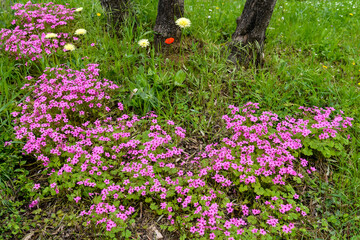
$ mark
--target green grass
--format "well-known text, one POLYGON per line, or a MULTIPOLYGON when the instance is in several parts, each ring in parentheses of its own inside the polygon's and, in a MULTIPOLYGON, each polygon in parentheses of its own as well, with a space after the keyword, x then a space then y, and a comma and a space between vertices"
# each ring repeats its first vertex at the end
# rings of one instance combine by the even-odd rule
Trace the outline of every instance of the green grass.
MULTIPOLYGON (((4 142, 10 140, 13 126, 10 114, 16 104, 20 102, 25 93, 20 91, 20 87, 25 83, 24 77, 30 74, 37 76, 45 67, 64 62, 74 68, 81 68, 90 63, 100 63, 101 77, 113 80, 121 86, 116 98, 123 102, 129 111, 142 115, 151 110, 155 110, 161 118, 173 120, 187 128, 188 136, 207 143, 221 138, 217 132, 221 117, 229 104, 241 105, 249 101, 259 102, 261 108, 274 111, 281 116, 287 115, 295 108, 302 105, 307 106, 332 107, 343 110, 347 116, 355 118, 355 125, 352 130, 352 141, 346 157, 335 159, 325 159, 322 174, 317 178, 311 180, 307 187, 309 206, 314 210, 312 218, 308 223, 310 238, 327 239, 360 238, 360 153, 359 129, 360 79, 360 33, 358 29, 360 22, 359 2, 344 0, 312 0, 308 1, 292 0, 279 0, 277 4, 267 32, 265 51, 265 65, 260 69, 238 69, 227 61, 226 43, 230 40, 236 26, 236 19, 241 13, 245 1, 186 0, 185 16, 192 21, 192 26, 183 33, 183 50, 181 54, 156 54, 153 49, 139 49, 137 41, 143 38, 153 39, 153 28, 156 17, 157 0, 135 0, 133 6, 135 17, 130 18, 120 29, 120 34, 114 35, 106 31, 104 14, 98 1, 58 0, 59 4, 69 3, 71 7, 85 7, 74 29, 85 28, 88 32, 84 45, 73 53, 71 59, 46 59, 35 67, 24 68, 21 62, 14 62, 4 53, 0 51, 0 151, 4 142), (184 81, 180 83, 176 75, 179 71, 186 74, 184 81), (88 46, 94 42, 96 47, 88 46), (85 55, 90 58, 81 60, 85 55), (97 12, 102 13, 99 18, 97 12)), ((7 0, 0 16, 0 27, 9 28, 12 13, 7 0)), ((10 174, 0 162, 0 177, 10 174)), ((10 188, 1 177, 4 188, 10 188)), ((16 173, 10 179, 18 178, 16 173)), ((8 200, 12 195, 6 194, 8 200)))

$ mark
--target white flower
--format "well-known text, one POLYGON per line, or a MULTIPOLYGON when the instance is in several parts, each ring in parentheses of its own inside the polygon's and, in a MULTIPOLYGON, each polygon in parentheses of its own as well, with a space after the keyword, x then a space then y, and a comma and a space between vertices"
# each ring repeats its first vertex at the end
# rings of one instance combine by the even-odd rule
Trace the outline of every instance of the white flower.
POLYGON ((52 38, 56 38, 57 36, 57 34, 53 33, 49 33, 47 34, 46 34, 45 38, 48 39, 52 38))
POLYGON ((142 39, 138 41, 139 46, 145 48, 149 46, 150 44, 148 40, 149 39, 142 39))
POLYGON ((75 31, 75 35, 84 35, 88 32, 84 29, 78 29, 75 31))
POLYGON ((68 51, 72 51, 75 50, 75 46, 72 44, 66 44, 64 47, 64 49, 68 51))
POLYGON ((75 9, 75 12, 81 12, 83 9, 83 7, 82 7, 75 9))
POLYGON ((176 25, 177 25, 181 28, 185 28, 190 27, 191 23, 191 21, 189 19, 185 18, 180 18, 176 20, 176 25))
POLYGON ((133 88, 133 93, 135 94, 138 90, 136 87, 134 90, 133 88))

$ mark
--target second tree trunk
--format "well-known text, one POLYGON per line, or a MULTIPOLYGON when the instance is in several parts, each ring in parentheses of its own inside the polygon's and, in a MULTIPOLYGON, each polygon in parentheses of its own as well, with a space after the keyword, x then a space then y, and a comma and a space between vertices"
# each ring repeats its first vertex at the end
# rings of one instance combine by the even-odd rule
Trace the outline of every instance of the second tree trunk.
POLYGON ((230 60, 234 62, 239 62, 239 64, 246 66, 253 61, 257 65, 261 62, 262 58, 262 54, 264 46, 265 36, 266 30, 268 26, 277 0, 247 0, 245 4, 244 9, 241 16, 237 20, 237 27, 235 32, 232 36, 232 41, 229 46, 231 51, 230 60))

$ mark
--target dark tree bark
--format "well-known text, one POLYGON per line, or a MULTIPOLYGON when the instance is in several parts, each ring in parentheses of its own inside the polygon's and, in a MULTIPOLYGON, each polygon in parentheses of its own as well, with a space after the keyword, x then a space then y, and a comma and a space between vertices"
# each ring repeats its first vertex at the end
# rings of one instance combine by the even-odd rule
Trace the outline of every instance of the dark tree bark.
POLYGON ((174 38, 175 40, 173 44, 180 42, 181 32, 179 27, 175 23, 175 3, 179 0, 159 0, 158 5, 158 12, 156 22, 154 29, 155 33, 154 40, 155 47, 157 50, 168 47, 168 45, 164 43, 167 38, 174 38))
POLYGON ((176 18, 180 18, 184 16, 184 0, 176 0, 174 5, 174 9, 176 18))
POLYGON ((105 11, 108 18, 108 24, 111 26, 115 26, 113 27, 118 28, 120 24, 124 21, 126 17, 129 12, 129 6, 130 0, 100 0, 100 2, 105 11))
POLYGON ((262 59, 265 37, 266 30, 268 26, 277 0, 247 0, 245 4, 244 9, 241 16, 237 20, 237 26, 236 30, 232 36, 232 41, 229 45, 231 53, 229 59, 234 62, 238 62, 240 64, 247 67, 250 62, 254 61, 257 66, 262 62, 262 59))

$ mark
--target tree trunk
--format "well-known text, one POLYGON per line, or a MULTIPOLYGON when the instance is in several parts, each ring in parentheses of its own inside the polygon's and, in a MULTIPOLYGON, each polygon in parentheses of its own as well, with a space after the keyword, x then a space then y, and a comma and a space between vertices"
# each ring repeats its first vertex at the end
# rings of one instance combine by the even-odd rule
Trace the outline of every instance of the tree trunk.
POLYGON ((167 48, 169 46, 164 41, 168 38, 174 38, 174 44, 180 42, 181 32, 179 27, 175 23, 175 3, 179 0, 159 0, 158 5, 158 12, 156 22, 154 29, 155 33, 154 40, 156 50, 163 49, 167 48))
POLYGON ((270 21, 276 2, 276 0, 247 0, 245 4, 244 9, 241 16, 237 20, 237 26, 236 30, 232 36, 232 41, 229 45, 231 53, 229 59, 234 62, 238 62, 240 64, 247 67, 249 63, 253 61, 257 67, 262 62, 263 58, 263 51, 265 38, 265 33, 270 21))
POLYGON ((176 18, 180 18, 184 16, 184 0, 176 0, 174 5, 174 9, 176 18))
POLYGON ((100 0, 100 2, 105 11, 108 18, 108 23, 109 25, 114 27, 117 29, 119 26, 125 19, 128 13, 130 0, 100 0))

